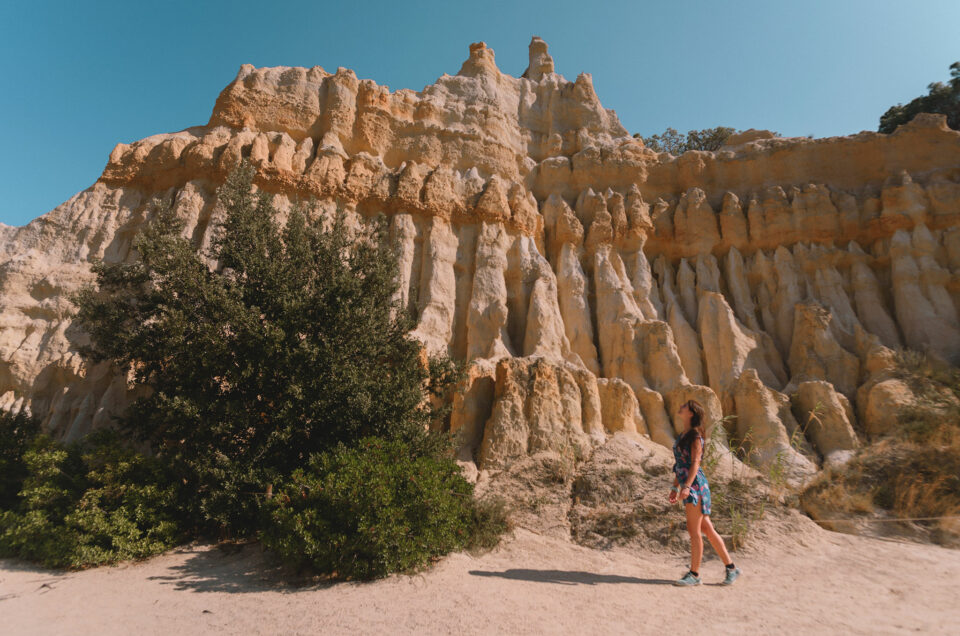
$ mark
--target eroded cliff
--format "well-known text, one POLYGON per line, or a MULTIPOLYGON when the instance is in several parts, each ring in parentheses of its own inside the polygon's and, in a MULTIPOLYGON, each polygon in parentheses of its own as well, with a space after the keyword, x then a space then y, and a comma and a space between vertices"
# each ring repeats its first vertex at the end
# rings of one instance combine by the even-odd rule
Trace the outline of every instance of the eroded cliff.
POLYGON ((545 42, 533 38, 528 69, 518 79, 498 71, 492 50, 475 43, 457 75, 445 75, 421 92, 388 90, 345 69, 244 67, 219 97, 207 125, 116 146, 98 183, 23 228, 0 227, 0 409, 33 411, 53 433, 71 439, 109 422, 131 399, 131 387, 104 365, 88 366, 76 352, 85 336, 71 325, 68 295, 91 279, 90 262, 132 260, 131 241, 150 216, 154 198, 170 194, 198 250, 207 245, 217 216, 214 189, 243 156, 258 168, 257 186, 274 194, 284 210, 293 200, 315 198, 322 215, 344 208, 358 224, 383 211, 401 251, 401 302, 419 312, 415 335, 428 348, 471 360, 469 379, 455 400, 449 428, 462 433, 461 459, 467 470, 498 469, 533 451, 574 449, 580 457, 619 430, 669 446, 673 437, 671 414, 689 397, 704 403, 713 422, 735 414, 714 436, 749 438, 757 465, 784 462, 791 479, 800 479, 848 456, 862 436, 889 428, 894 405, 910 401, 888 376, 892 349, 907 346, 958 364, 960 354, 960 133, 948 129, 942 117, 922 116, 890 135, 871 133, 828 139, 759 138, 712 153, 656 154, 628 134, 612 111, 603 108, 586 73, 571 82, 556 73, 545 42), (816 427, 805 427, 809 453, 799 451, 793 433, 816 410, 816 427))

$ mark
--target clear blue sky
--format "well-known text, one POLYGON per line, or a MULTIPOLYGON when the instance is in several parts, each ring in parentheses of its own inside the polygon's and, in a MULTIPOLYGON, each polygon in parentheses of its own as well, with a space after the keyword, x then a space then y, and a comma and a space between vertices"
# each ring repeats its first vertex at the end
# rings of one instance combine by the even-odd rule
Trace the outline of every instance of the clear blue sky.
POLYGON ((471 42, 482 40, 495 50, 499 69, 517 76, 526 68, 529 37, 539 35, 547 41, 559 72, 571 80, 581 71, 592 72, 598 95, 632 133, 653 134, 671 126, 681 131, 722 125, 773 129, 785 135, 833 136, 876 129, 879 116, 891 105, 921 95, 929 82, 947 80, 949 64, 960 59, 960 0, 818 0, 790 1, 601 0, 516 2, 476 1, 302 2, 167 0, 144 2, 6 0, 0 4, 0 57, 4 64, 0 105, 0 221, 13 225, 24 224, 94 183, 115 144, 206 123, 217 95, 242 65, 347 67, 392 89, 421 89, 443 73, 456 74, 471 42))

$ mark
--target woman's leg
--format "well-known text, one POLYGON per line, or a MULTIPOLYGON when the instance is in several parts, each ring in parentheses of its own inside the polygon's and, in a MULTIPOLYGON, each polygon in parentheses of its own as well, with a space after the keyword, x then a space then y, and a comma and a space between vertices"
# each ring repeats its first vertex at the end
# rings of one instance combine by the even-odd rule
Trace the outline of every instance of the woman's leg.
POLYGON ((686 503, 685 507, 687 523, 687 529, 690 536, 691 548, 691 563, 690 570, 699 573, 699 569, 703 552, 703 542, 701 534, 701 524, 703 517, 698 504, 686 503))
POLYGON ((718 555, 719 555, 725 565, 729 565, 732 561, 726 548, 722 538, 716 531, 713 526, 709 515, 701 515, 701 529, 718 555))

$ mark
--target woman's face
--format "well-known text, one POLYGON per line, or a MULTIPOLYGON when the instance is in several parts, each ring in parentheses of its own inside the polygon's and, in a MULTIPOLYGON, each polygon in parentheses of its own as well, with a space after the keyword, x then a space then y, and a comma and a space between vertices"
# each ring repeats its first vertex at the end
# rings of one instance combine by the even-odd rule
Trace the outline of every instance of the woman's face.
POLYGON ((689 429, 689 424, 692 416, 692 412, 685 403, 678 409, 677 416, 683 424, 689 429))

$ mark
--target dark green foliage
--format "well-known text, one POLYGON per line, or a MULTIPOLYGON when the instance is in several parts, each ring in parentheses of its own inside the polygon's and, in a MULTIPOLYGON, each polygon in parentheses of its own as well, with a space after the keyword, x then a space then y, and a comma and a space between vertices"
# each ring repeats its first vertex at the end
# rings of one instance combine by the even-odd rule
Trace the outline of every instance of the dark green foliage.
POLYGON ((899 125, 907 123, 920 113, 933 113, 947 115, 947 125, 954 130, 960 130, 960 62, 955 62, 949 67, 951 79, 945 84, 941 82, 935 82, 928 85, 928 93, 912 100, 906 104, 898 104, 889 108, 880 118, 878 131, 887 134, 894 132, 899 125))
POLYGON ((389 242, 384 215, 355 237, 339 212, 328 231, 298 206, 281 227, 269 195, 252 193, 253 168, 244 163, 217 192, 225 217, 208 258, 219 265, 214 272, 180 233, 182 226, 168 207, 162 207, 138 238, 138 262, 96 265, 98 287, 79 293, 77 322, 91 335, 93 346, 86 352, 96 360, 111 360, 123 369, 133 368, 137 380, 153 391, 135 402, 124 417, 124 426, 145 441, 187 481, 192 515, 214 529, 241 536, 255 533, 266 488, 284 481, 312 455, 369 435, 405 440, 414 456, 438 454, 443 440, 424 431, 447 413, 423 394, 444 395, 462 374, 462 365, 442 356, 420 362, 420 345, 407 335, 416 321, 392 302, 397 286, 397 254, 389 242))
POLYGON ((726 127, 717 127, 712 129, 692 130, 683 135, 673 128, 668 128, 662 133, 647 137, 637 134, 633 136, 641 138, 647 147, 657 152, 667 152, 677 157, 690 150, 709 151, 715 151, 721 148, 729 137, 735 132, 740 132, 732 128, 726 127))
POLYGON ((39 424, 33 419, 22 413, 15 416, 0 410, 0 511, 14 508, 18 503, 17 496, 21 489, 28 472, 23 456, 29 445, 39 432, 39 424))
POLYGON ((418 455, 408 442, 397 440, 390 441, 366 437, 354 448, 341 445, 332 451, 313 456, 307 469, 297 469, 271 501, 269 518, 262 535, 264 545, 292 564, 345 578, 368 579, 424 566, 434 557, 464 546, 470 540, 474 518, 472 502, 472 485, 463 478, 456 463, 450 459, 418 455))
POLYGON ((157 461, 124 447, 113 433, 103 432, 89 437, 81 443, 63 446, 42 435, 32 439, 22 458, 27 470, 17 508, 0 513, 0 556, 21 558, 38 562, 48 567, 79 568, 156 554, 173 546, 184 537, 177 520, 177 490, 168 471, 157 461))

